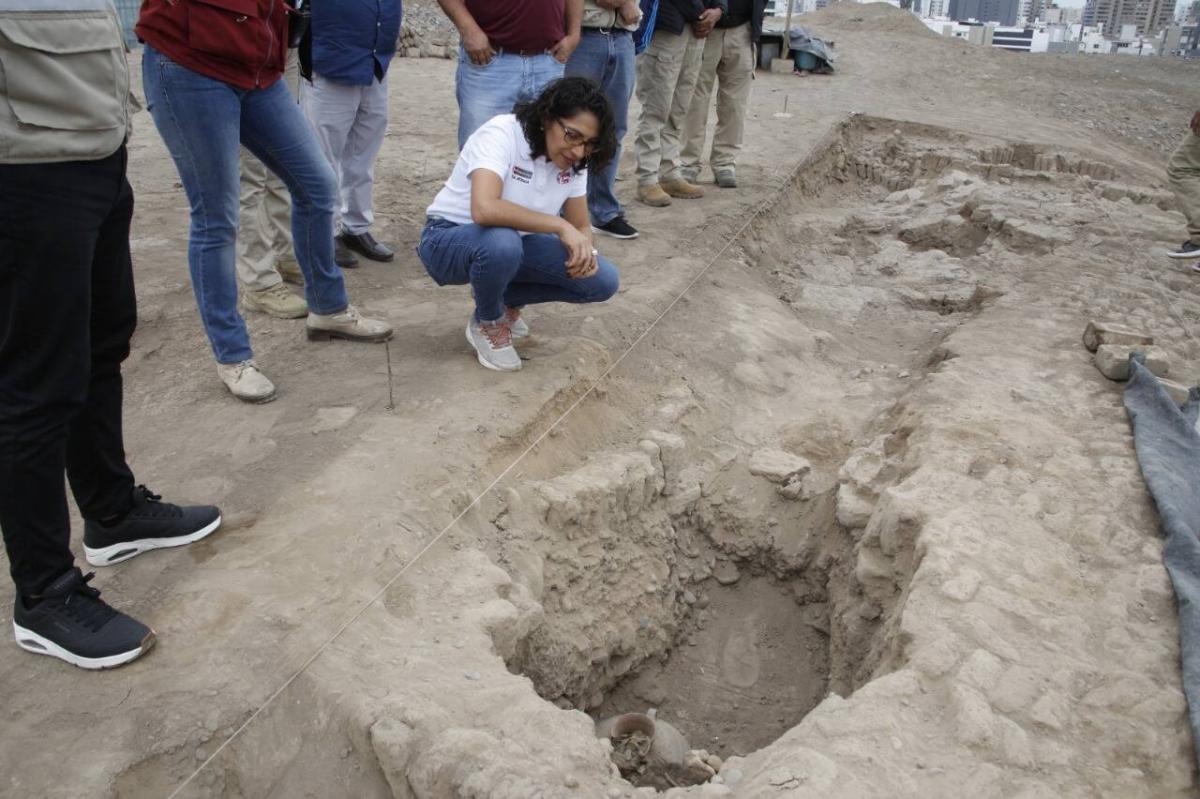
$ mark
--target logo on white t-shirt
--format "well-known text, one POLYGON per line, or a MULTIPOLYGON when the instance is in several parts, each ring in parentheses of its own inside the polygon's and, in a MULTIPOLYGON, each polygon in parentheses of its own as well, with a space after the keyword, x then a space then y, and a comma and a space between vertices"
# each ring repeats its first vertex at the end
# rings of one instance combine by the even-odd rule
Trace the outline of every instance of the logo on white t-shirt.
POLYGON ((566 185, 570 183, 574 174, 573 170, 568 169, 559 172, 557 176, 557 180, 560 185, 566 185))

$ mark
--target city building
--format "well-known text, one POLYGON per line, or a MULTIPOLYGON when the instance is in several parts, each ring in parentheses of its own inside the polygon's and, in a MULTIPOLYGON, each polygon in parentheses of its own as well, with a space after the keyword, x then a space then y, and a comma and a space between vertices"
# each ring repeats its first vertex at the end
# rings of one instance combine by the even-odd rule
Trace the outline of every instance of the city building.
POLYGON ((1104 34, 1110 38, 1126 38, 1121 34, 1122 26, 1133 25, 1136 30, 1135 36, 1157 37, 1171 22, 1174 14, 1174 0, 1089 0, 1089 6, 1085 7, 1084 24, 1102 26, 1104 34), (1089 9, 1093 13, 1089 19, 1089 9))
POLYGON ((972 21, 981 22, 995 22, 1004 26, 1015 26, 1019 10, 1019 0, 949 0, 948 16, 951 20, 962 22, 972 21))

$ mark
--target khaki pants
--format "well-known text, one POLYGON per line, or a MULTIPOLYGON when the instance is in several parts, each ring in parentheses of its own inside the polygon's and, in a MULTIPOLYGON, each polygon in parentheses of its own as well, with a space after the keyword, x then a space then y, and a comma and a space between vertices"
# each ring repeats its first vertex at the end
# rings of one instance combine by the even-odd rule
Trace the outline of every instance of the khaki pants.
POLYGON ((1171 187, 1175 193, 1182 211, 1186 217, 1190 242, 1200 245, 1200 136, 1190 132, 1169 160, 1167 171, 1171 187))
POLYGON ((754 69, 754 53, 749 23, 730 29, 716 28, 706 39, 697 41, 695 46, 702 49, 701 66, 684 126, 682 158, 683 168, 690 172, 699 173, 704 150, 708 114, 715 82, 717 86, 717 118, 709 164, 714 172, 719 169, 733 169, 742 146, 746 116, 754 69))
MULTIPOLYGON (((291 208, 289 194, 283 182, 243 147, 240 158, 240 207, 236 267, 239 282, 249 291, 262 291, 283 281, 276 268, 280 259, 294 258, 291 231, 291 208)), ((283 78, 295 97, 299 73, 296 50, 288 53, 287 69, 283 78)))
POLYGON ((634 145, 638 186, 644 186, 679 177, 682 129, 699 72, 702 47, 688 47, 697 40, 689 26, 679 36, 664 32, 655 35, 647 48, 637 59, 636 92, 641 105, 634 145))

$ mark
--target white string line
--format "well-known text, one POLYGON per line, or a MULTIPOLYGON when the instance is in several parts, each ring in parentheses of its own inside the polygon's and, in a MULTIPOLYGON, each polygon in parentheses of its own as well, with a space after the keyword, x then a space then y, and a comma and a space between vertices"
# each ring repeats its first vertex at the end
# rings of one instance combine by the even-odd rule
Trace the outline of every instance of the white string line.
MULTIPOLYGON (((778 199, 779 194, 826 144, 827 135, 821 138, 809 153, 791 171, 786 180, 776 187, 714 256, 689 282, 684 288, 608 368, 541 433, 528 446, 431 540, 391 578, 357 611, 344 623, 281 685, 213 752, 169 795, 168 799, 174 799, 227 747, 249 727, 312 663, 389 590, 391 586, 452 529, 459 521, 512 472, 515 467, 528 455, 609 376, 698 282, 757 218, 778 199)), ((839 131, 844 123, 840 122, 833 126, 831 133, 839 131)))
POLYGON ((1116 227, 1121 235, 1122 240, 1135 260, 1141 260, 1142 269, 1151 279, 1165 299, 1168 310, 1171 315, 1197 347, 1200 347, 1200 340, 1190 327, 1181 313, 1177 313, 1174 298, 1171 293, 1158 279, 1148 257, 1134 248, 1131 243, 1131 239, 1125 229, 1106 207, 1104 201, 1100 199, 1099 206, 1112 225, 1116 227))

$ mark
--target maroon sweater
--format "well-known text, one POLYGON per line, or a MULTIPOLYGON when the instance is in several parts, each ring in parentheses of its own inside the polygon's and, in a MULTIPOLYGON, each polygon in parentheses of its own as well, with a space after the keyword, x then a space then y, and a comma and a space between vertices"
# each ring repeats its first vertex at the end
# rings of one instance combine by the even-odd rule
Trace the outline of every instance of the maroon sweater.
POLYGON ((281 78, 286 62, 288 8, 283 0, 144 0, 135 29, 138 38, 183 67, 242 89, 265 88, 281 78))
POLYGON ((486 33, 493 47, 511 51, 542 51, 550 49, 565 36, 565 0, 465 0, 465 5, 482 30, 486 33))

